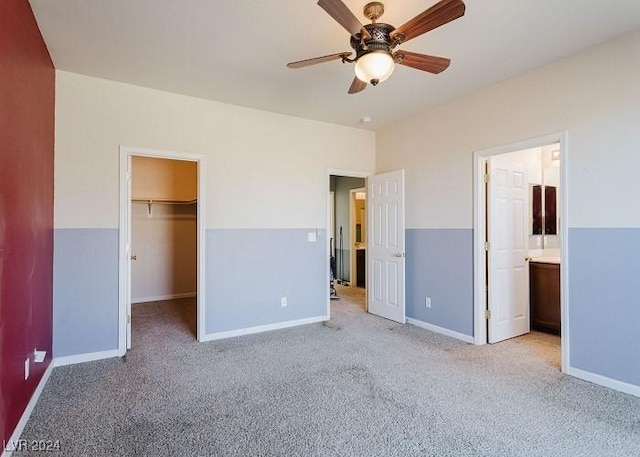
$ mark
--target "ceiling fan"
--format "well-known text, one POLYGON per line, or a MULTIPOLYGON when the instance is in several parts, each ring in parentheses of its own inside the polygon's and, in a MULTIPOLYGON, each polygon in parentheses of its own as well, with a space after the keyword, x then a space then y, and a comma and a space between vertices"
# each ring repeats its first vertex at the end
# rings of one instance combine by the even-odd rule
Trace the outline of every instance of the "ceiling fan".
POLYGON ((350 44, 356 53, 355 59, 351 59, 352 52, 344 52, 288 63, 287 68, 301 68, 320 63, 336 60, 355 64, 355 77, 348 91, 349 94, 357 93, 365 89, 368 83, 375 86, 389 78, 397 64, 436 74, 445 70, 450 65, 450 59, 400 50, 394 51, 397 46, 403 43, 463 16, 465 12, 465 5, 462 0, 442 0, 397 28, 391 25, 377 22, 384 12, 383 2, 371 2, 365 5, 363 13, 372 23, 363 25, 341 0, 319 0, 317 4, 323 9, 351 34, 350 44))

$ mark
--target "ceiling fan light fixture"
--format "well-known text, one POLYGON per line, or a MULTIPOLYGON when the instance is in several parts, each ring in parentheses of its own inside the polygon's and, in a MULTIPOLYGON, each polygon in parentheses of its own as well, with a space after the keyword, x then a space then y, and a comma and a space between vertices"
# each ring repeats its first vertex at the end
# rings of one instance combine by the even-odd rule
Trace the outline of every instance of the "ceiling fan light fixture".
POLYGON ((288 63, 287 68, 300 68, 329 61, 340 60, 344 63, 355 63, 355 75, 347 93, 354 94, 361 92, 370 84, 374 86, 388 79, 392 74, 397 64, 437 75, 449 67, 450 59, 407 51, 394 51, 397 46, 464 16, 466 7, 463 0, 439 0, 429 8, 398 27, 378 21, 385 11, 383 1, 372 1, 366 4, 363 9, 364 16, 372 23, 363 25, 342 0, 318 0, 317 4, 350 34, 350 44, 357 56, 353 59, 349 58, 353 53, 348 51, 288 63))
POLYGON ((378 50, 369 52, 359 57, 355 66, 355 73, 358 79, 366 83, 370 83, 374 86, 381 82, 383 82, 389 78, 395 69, 395 63, 393 57, 389 52, 382 50, 378 50))

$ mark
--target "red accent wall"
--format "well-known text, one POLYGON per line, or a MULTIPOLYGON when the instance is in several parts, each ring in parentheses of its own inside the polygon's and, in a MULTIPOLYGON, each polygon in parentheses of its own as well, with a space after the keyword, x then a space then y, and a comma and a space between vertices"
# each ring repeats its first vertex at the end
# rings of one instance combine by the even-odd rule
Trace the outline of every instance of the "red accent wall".
POLYGON ((0 443, 9 439, 50 361, 52 345, 53 195, 55 70, 27 0, 0 0, 0 443), (45 363, 33 364, 33 348, 48 351, 45 363), (24 381, 24 364, 27 357, 31 358, 29 379, 24 381))

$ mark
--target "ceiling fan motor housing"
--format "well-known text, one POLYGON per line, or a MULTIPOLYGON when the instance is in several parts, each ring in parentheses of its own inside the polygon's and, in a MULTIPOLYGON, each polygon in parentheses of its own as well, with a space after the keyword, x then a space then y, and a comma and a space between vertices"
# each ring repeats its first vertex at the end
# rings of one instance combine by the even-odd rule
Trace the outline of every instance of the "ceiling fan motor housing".
POLYGON ((391 50, 393 42, 390 36, 395 29, 392 25, 381 23, 363 25, 364 27, 369 33, 371 37, 370 39, 363 39, 360 33, 353 37, 352 35, 350 42, 351 46, 356 52, 356 60, 363 55, 373 51, 388 51, 391 55, 391 50))

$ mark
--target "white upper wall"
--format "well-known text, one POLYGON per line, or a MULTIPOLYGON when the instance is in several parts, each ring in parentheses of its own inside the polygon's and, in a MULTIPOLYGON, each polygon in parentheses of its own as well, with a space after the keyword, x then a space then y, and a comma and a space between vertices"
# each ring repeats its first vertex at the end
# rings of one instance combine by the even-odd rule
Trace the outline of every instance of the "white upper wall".
POLYGON ((206 158, 207 202, 206 228, 280 228, 327 227, 327 178, 329 168, 373 173, 375 162, 375 136, 373 132, 255 110, 60 71, 56 71, 56 82, 55 228, 117 228, 119 215, 119 149, 120 145, 203 154, 206 158))
POLYGON ((407 228, 471 228, 473 215, 472 162, 473 152, 566 130, 568 134, 568 156, 561 159, 568 161, 569 227, 640 227, 640 142, 640 30, 548 66, 431 110, 381 130, 377 136, 377 172, 404 168, 406 172, 407 228))

